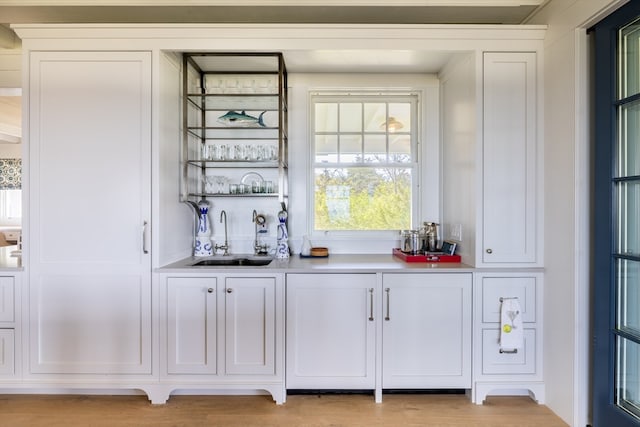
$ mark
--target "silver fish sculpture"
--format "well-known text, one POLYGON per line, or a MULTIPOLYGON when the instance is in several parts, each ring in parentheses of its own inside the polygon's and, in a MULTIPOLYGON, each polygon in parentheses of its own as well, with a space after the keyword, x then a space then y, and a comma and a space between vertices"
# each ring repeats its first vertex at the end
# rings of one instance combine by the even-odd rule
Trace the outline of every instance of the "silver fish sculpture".
POLYGON ((254 126, 267 127, 263 121, 263 116, 266 111, 263 111, 257 118, 250 115, 248 115, 244 110, 240 113, 233 111, 229 111, 222 116, 218 117, 218 122, 227 126, 248 127, 256 127, 254 126))

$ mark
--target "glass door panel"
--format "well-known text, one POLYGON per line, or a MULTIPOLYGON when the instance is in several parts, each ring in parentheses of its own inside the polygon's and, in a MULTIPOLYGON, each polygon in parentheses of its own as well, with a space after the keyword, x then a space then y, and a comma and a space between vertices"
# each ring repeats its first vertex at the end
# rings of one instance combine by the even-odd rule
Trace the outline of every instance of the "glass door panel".
POLYGON ((616 183, 617 214, 616 229, 616 252, 621 255, 631 255, 640 256, 640 180, 624 180, 616 183))
POLYGON ((619 338, 617 352, 617 358, 618 374, 616 380, 616 404, 629 412, 636 417, 640 417, 640 345, 636 342, 623 338, 619 338))
POLYGON ((617 319, 616 329, 628 335, 636 337, 640 337, 640 312, 637 307, 640 307, 640 262, 623 259, 618 259, 616 265, 616 287, 618 296, 617 319))
POLYGON ((640 92, 640 54, 639 50, 640 30, 640 21, 637 20, 620 29, 619 34, 619 50, 624 53, 619 57, 619 73, 620 77, 619 92, 619 98, 625 98, 640 92))
POLYGON ((620 105, 619 117, 620 125, 617 152, 617 164, 616 177, 627 177, 640 175, 640 101, 637 100, 620 105))
POLYGON ((617 86, 618 98, 615 104, 617 120, 616 145, 614 161, 616 167, 613 176, 614 193, 613 198, 615 247, 613 255, 614 261, 615 316, 616 322, 614 330, 615 354, 615 404, 636 418, 640 417, 640 281, 640 180, 638 176, 640 172, 640 63, 640 27, 637 20, 620 28, 618 32, 618 73, 617 86))

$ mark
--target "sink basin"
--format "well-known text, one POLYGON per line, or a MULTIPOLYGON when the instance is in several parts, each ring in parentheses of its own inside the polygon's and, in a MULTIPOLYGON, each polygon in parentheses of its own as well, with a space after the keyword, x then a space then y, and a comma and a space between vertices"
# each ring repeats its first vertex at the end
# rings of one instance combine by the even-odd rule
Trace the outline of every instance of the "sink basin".
POLYGON ((272 262, 272 258, 267 257, 263 258, 226 258, 206 259, 190 265, 194 267, 219 266, 266 266, 272 262))

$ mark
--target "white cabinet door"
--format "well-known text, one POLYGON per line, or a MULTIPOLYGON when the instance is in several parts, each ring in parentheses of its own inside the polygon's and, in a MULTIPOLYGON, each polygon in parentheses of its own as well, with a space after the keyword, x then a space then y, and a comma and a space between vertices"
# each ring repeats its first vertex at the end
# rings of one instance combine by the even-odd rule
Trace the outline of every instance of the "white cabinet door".
POLYGON ((8 322, 10 323, 15 321, 15 307, 16 303, 15 296, 15 278, 12 276, 4 276, 0 278, 0 322, 8 322))
POLYGON ((536 200, 537 187, 536 130, 537 126, 536 101, 536 54, 532 52, 517 53, 484 53, 483 133, 482 218, 483 225, 479 241, 480 261, 487 264, 504 263, 533 263, 540 262, 537 258, 536 232, 538 211, 536 200))
POLYGON ((375 304, 378 299, 375 294, 376 282, 376 274, 287 274, 287 344, 286 385, 288 389, 375 389, 375 304))
POLYGON ((472 279, 470 274, 383 274, 383 287, 383 388, 471 388, 471 348, 472 306, 471 293, 472 279))
POLYGON ((12 376, 16 373, 15 368, 15 354, 16 350, 15 345, 15 329, 0 329, 0 376, 6 375, 8 376, 12 376))
POLYGON ((29 258, 30 320, 30 373, 151 373, 151 263, 149 243, 146 238, 150 219, 151 79, 151 54, 147 52, 31 52, 29 58, 29 114, 28 121, 29 157, 28 179, 29 209, 25 247, 29 258))
POLYGON ((217 281, 215 277, 210 278, 194 277, 185 278, 181 277, 169 277, 166 282, 167 310, 167 374, 217 374, 217 281))
POLYGON ((230 375, 252 375, 256 374, 265 375, 276 375, 276 277, 225 277, 225 330, 226 334, 225 347, 225 374, 230 375))

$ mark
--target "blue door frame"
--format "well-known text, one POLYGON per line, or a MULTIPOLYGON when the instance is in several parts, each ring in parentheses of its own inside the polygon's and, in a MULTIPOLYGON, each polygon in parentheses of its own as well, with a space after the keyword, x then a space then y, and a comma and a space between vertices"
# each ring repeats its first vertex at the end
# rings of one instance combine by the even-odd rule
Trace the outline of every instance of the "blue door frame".
POLYGON ((595 80, 594 94, 595 144, 593 152, 593 187, 594 191, 593 216, 593 238, 592 259, 593 271, 592 294, 592 391, 593 427, 613 427, 640 426, 638 419, 632 416, 615 404, 615 389, 616 361, 615 345, 616 341, 616 297, 615 282, 614 195, 615 151, 617 134, 616 102, 617 98, 616 83, 617 78, 616 53, 618 29, 640 17, 640 0, 633 0, 597 24, 591 29, 595 44, 594 49, 595 80))

